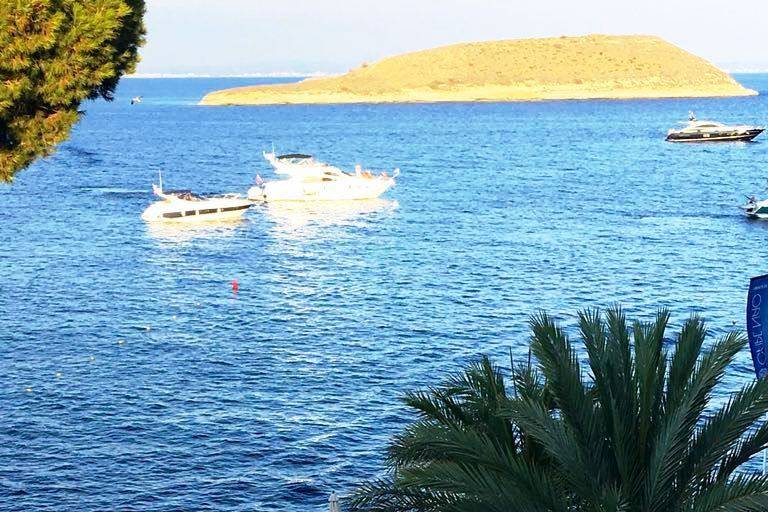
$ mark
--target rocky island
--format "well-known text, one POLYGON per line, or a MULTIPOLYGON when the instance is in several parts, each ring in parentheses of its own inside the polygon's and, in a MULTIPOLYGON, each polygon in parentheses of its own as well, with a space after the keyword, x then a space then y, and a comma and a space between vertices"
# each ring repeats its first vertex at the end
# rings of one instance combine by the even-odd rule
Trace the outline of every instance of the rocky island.
POLYGON ((343 75, 308 79, 296 83, 235 88, 213 92, 205 96, 200 103, 204 105, 247 105, 474 101, 513 101, 563 99, 745 96, 758 94, 742 86, 727 74, 708 62, 655 36, 591 36, 493 41, 458 44, 389 57, 372 64, 365 64, 343 75))

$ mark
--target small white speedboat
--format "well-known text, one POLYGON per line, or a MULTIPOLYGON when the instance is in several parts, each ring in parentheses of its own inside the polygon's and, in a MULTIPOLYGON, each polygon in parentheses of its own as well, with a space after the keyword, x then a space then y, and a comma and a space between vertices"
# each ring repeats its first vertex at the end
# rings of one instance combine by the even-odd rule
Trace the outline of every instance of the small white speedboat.
POLYGON ((148 222, 185 222, 222 221, 239 219, 253 203, 235 194, 216 196, 200 196, 185 190, 169 191, 162 191, 162 178, 159 186, 152 184, 154 194, 162 199, 153 203, 142 213, 141 218, 148 222))
POLYGON ((749 196, 746 203, 741 206, 747 216, 751 218, 764 219, 768 219, 768 199, 759 200, 754 196, 749 196))
POLYGON ((338 168, 318 161, 309 155, 295 154, 276 156, 274 152, 270 153, 264 152, 264 156, 272 165, 276 174, 287 175, 286 179, 264 182, 258 174, 255 185, 248 190, 248 198, 255 201, 330 201, 375 199, 395 185, 395 179, 399 174, 399 169, 395 169, 391 177, 385 172, 376 174, 357 165, 354 173, 345 172, 338 168))

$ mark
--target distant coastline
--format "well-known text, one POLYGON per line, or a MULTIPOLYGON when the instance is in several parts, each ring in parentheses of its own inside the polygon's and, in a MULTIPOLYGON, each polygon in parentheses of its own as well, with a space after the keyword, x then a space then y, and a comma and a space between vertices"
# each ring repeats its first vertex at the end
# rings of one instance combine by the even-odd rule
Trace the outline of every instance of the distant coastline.
POLYGON ((266 73, 248 73, 230 74, 202 73, 136 73, 124 76, 123 78, 132 79, 181 78, 300 78, 323 77, 332 76, 332 74, 323 72, 270 72, 266 73))
POLYGON ((208 105, 263 105, 286 104, 445 102, 456 101, 525 101, 563 99, 615 99, 747 96, 758 94, 742 86, 728 74, 706 61, 654 36, 590 36, 494 41, 459 44, 390 57, 372 64, 365 64, 343 75, 311 77, 296 83, 242 87, 211 92, 199 104, 208 105))
POLYGON ((738 74, 768 74, 768 68, 722 68, 725 72, 731 75, 738 74))
MULTIPOLYGON (((292 72, 268 72, 266 73, 252 73, 230 74, 204 73, 138 73, 126 75, 122 78, 135 79, 174 78, 299 78, 324 77, 338 76, 338 73, 326 72, 314 72, 310 73, 292 72)), ((730 75, 739 74, 768 74, 768 68, 735 68, 721 67, 722 70, 730 75)))
MULTIPOLYGON (((339 73, 325 72, 321 72, 277 72, 225 74, 211 73, 137 73, 126 75, 122 78, 133 79, 138 79, 177 78, 181 79, 188 78, 296 78, 301 79, 319 77, 328 77, 339 76, 339 73)), ((768 74, 768 68, 737 68, 721 67, 722 71, 730 75, 753 74, 768 74)))

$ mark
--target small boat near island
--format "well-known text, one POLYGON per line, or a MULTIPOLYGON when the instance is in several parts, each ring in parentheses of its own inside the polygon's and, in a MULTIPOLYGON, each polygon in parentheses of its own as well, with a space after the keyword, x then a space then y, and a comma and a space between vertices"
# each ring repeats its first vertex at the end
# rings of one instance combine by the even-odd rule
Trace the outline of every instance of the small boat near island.
POLYGON ((672 142, 717 142, 740 141, 751 141, 766 129, 760 126, 740 125, 727 125, 714 121, 702 120, 698 120, 692 112, 690 112, 688 121, 685 127, 680 129, 669 129, 666 140, 672 142))
POLYGON ((286 179, 265 182, 258 174, 255 183, 248 191, 248 198, 255 201, 334 201, 375 199, 395 185, 395 179, 399 174, 399 169, 395 169, 391 177, 385 172, 375 174, 369 170, 363 170, 359 164, 351 174, 331 165, 319 161, 309 155, 298 153, 276 155, 274 151, 270 153, 264 152, 263 156, 273 167, 276 174, 287 175, 286 179))
POLYGON ((142 213, 141 218, 148 222, 183 222, 187 223, 217 221, 238 220, 253 203, 235 194, 211 196, 205 196, 194 194, 188 190, 163 191, 161 177, 159 186, 152 184, 153 193, 162 199, 153 203, 142 213))

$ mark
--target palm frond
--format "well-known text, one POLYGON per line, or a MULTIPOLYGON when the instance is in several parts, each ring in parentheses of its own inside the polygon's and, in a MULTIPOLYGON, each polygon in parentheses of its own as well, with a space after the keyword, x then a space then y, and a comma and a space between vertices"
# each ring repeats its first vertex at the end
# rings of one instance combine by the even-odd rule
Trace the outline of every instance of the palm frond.
POLYGON ((514 419, 522 431, 535 440, 542 448, 560 475, 567 483, 571 492, 584 501, 597 502, 601 493, 601 486, 595 474, 600 469, 590 463, 590 456, 579 441, 577 435, 569 429, 566 423, 552 416, 542 404, 528 401, 523 399, 511 400, 505 410, 510 418, 514 419))
POLYGON ((696 426, 706 406, 711 390, 722 378, 726 369, 739 349, 744 346, 744 339, 737 333, 730 333, 717 342, 698 362, 679 397, 678 404, 668 406, 663 422, 656 437, 653 441, 653 449, 648 465, 645 489, 645 505, 649 512, 662 512, 670 500, 674 500, 674 482, 687 449, 688 443, 692 437, 696 426))
POLYGON ((768 409, 768 380, 759 380, 745 386, 742 390, 731 396, 727 404, 705 421, 696 434, 691 443, 678 477, 677 488, 688 489, 700 482, 708 486, 713 475, 713 470, 754 424, 759 421, 768 409))
POLYGON ((665 370, 667 361, 665 353, 663 349, 664 335, 670 316, 668 310, 660 310, 654 322, 645 324, 635 323, 634 327, 635 353, 635 374, 639 405, 636 443, 642 446, 646 445, 649 434, 653 434, 656 421, 662 406, 665 370))
POLYGON ((763 512, 768 509, 768 476, 758 475, 739 475, 729 481, 720 482, 707 488, 700 493, 692 495, 681 510, 693 512, 763 512))
POLYGON ((400 486, 391 478, 370 481, 360 485, 356 492, 345 501, 345 508, 351 512, 435 512, 442 511, 458 500, 454 493, 443 493, 411 487, 400 486))
POLYGON ((722 460, 719 466, 716 477, 716 481, 720 482, 728 479, 737 469, 759 453, 768 448, 768 422, 762 422, 757 429, 740 439, 722 460))
POLYGON ((462 372, 452 375, 442 385, 406 394, 405 403, 417 413, 417 420, 395 437, 388 450, 389 476, 365 484, 352 499, 353 510, 376 512, 748 512, 768 510, 768 479, 738 472, 742 465, 768 445, 768 424, 760 420, 768 410, 768 380, 746 385, 713 414, 708 407, 716 386, 722 382, 726 369, 746 343, 743 335, 731 332, 703 351, 707 328, 696 314, 685 322, 672 349, 665 338, 670 316, 663 308, 651 322, 634 322, 630 330, 621 307, 615 306, 603 314, 598 309, 579 313, 579 328, 589 365, 580 362, 579 353, 566 334, 550 317, 543 312, 531 317, 531 350, 536 360, 513 367, 507 383, 501 370, 486 357, 472 363, 462 372))
POLYGON ((697 315, 692 315, 684 325, 677 339, 676 349, 670 363, 667 393, 667 401, 673 409, 679 402, 700 355, 703 343, 707 334, 707 329, 702 319, 697 315))
POLYGON ((565 334, 544 312, 533 316, 530 323, 532 332, 531 348, 538 361, 549 388, 554 396, 560 419, 568 425, 569 431, 573 433, 579 446, 590 446, 589 452, 582 455, 598 468, 597 460, 601 454, 604 435, 601 424, 596 417, 591 395, 582 380, 581 367, 575 350, 565 334))

